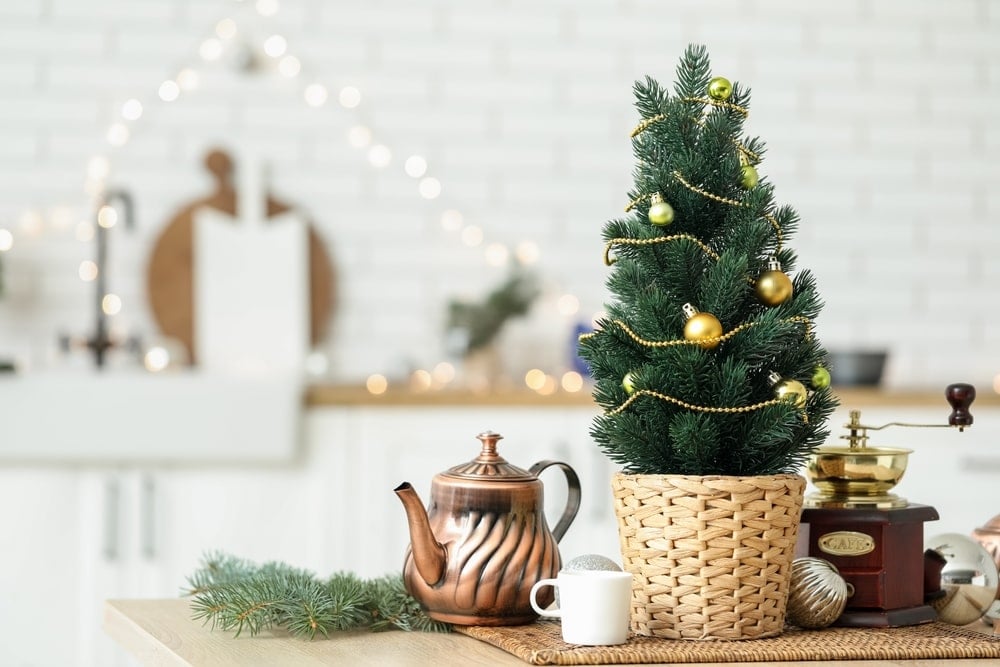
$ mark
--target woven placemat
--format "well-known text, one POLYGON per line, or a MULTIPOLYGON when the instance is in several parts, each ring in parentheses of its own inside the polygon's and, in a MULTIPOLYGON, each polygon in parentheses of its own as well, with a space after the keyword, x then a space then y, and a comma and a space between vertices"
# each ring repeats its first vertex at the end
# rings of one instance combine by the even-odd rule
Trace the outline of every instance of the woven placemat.
POLYGON ((1000 658, 1000 638, 974 630, 936 622, 901 628, 830 628, 819 630, 788 628, 778 637, 742 641, 706 642, 674 640, 634 636, 626 644, 615 646, 587 647, 568 644, 561 640, 560 623, 542 621, 530 625, 503 627, 455 627, 456 631, 489 643, 535 665, 573 665, 677 663, 889 659, 1000 658))

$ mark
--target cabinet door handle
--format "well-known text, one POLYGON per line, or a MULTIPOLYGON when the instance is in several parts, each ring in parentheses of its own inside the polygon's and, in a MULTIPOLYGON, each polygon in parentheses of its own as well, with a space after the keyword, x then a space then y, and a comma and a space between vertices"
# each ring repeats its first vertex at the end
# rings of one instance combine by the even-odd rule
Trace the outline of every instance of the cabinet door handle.
POLYGON ((156 558, 155 491, 155 482, 152 476, 144 474, 141 486, 141 506, 142 510, 141 523, 141 537, 142 543, 141 547, 143 556, 148 559, 156 558))
POLYGON ((102 552, 106 560, 111 561, 117 560, 119 556, 119 542, 120 500, 121 492, 120 483, 117 477, 110 477, 105 481, 104 496, 104 535, 102 552))

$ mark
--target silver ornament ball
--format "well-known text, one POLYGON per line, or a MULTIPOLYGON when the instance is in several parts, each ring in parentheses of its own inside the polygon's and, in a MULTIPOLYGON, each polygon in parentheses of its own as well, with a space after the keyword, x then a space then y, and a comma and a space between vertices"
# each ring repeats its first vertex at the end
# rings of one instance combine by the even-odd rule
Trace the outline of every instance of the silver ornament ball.
POLYGON ((834 565, 823 559, 811 557, 801 557, 793 560, 786 612, 788 622, 802 628, 817 629, 826 627, 834 623, 844 611, 848 599, 853 593, 853 588, 843 579, 834 565))

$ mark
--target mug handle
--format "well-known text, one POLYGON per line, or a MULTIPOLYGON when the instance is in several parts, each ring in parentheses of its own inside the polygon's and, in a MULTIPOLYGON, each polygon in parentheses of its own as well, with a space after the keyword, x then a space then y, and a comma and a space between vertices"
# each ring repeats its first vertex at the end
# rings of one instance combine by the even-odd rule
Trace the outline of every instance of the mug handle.
POLYGON ((557 466, 561 468, 567 479, 568 491, 567 503, 562 515, 551 532, 558 543, 574 519, 579 509, 581 500, 581 489, 579 477, 573 468, 567 464, 560 461, 544 460, 536 463, 530 468, 530 472, 537 477, 543 470, 551 466, 557 466))
POLYGON ((551 618, 561 618, 561 610, 548 610, 540 608, 536 601, 536 595, 539 589, 545 586, 550 586, 554 587, 558 586, 558 581, 554 578, 548 578, 537 581, 532 587, 529 594, 529 600, 532 607, 540 616, 551 618))

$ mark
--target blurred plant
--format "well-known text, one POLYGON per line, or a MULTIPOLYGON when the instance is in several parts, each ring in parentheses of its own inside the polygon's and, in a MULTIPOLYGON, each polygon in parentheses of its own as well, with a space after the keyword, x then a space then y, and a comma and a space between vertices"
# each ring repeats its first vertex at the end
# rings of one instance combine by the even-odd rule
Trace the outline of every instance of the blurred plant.
POLYGON ((491 344, 509 319, 525 315, 540 292, 535 276, 524 270, 520 265, 515 265, 507 279, 481 302, 472 302, 456 300, 449 301, 447 328, 450 334, 449 339, 453 341, 457 339, 461 342, 454 346, 462 349, 456 351, 467 354, 491 344))

